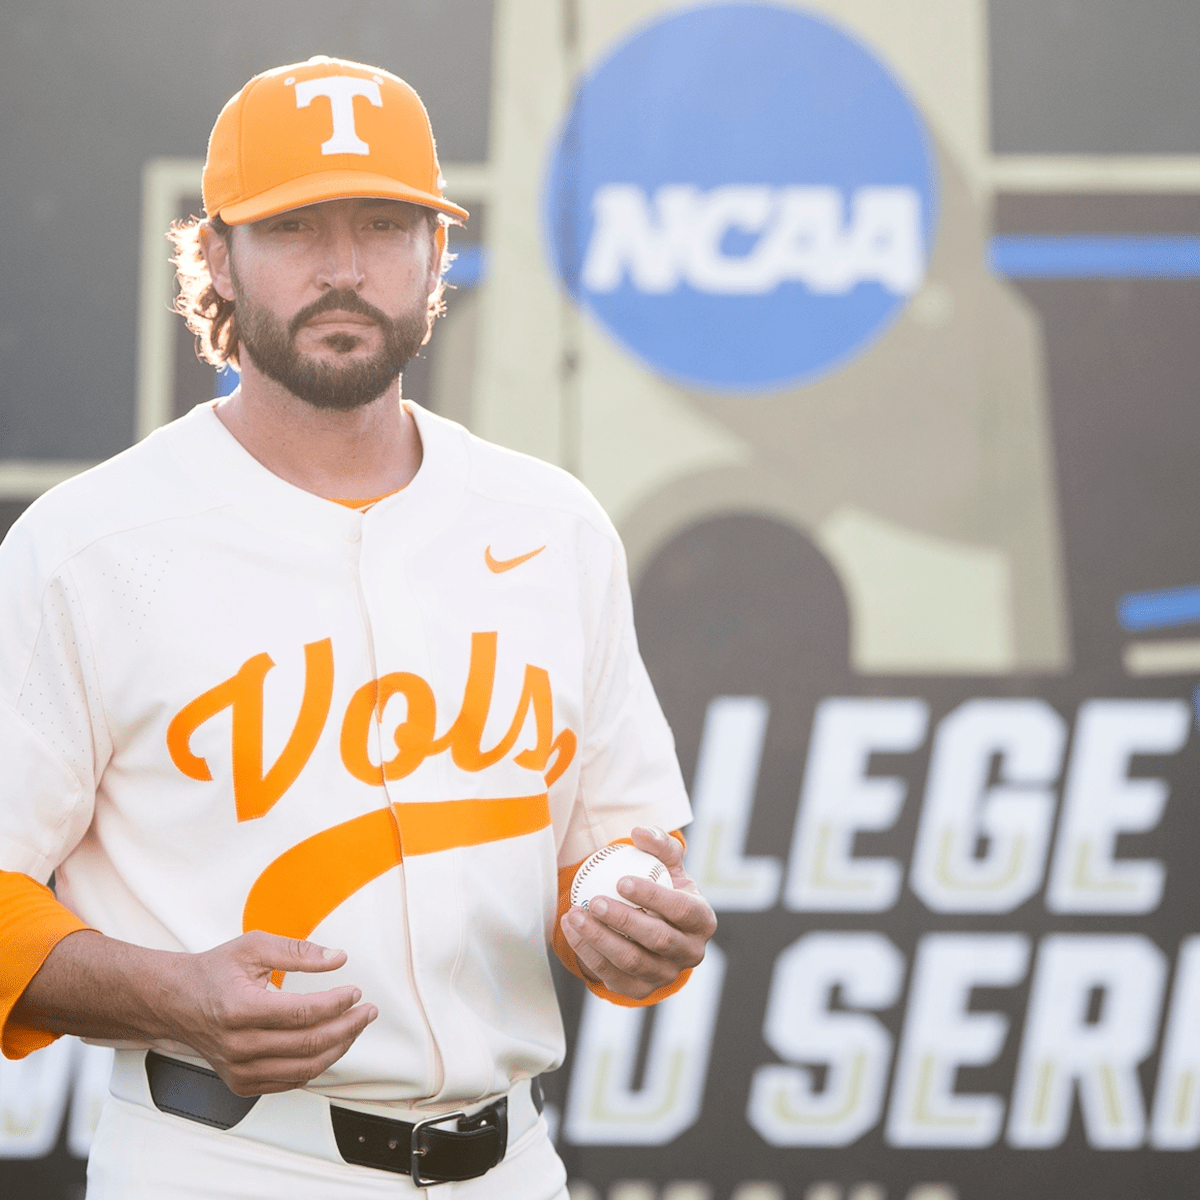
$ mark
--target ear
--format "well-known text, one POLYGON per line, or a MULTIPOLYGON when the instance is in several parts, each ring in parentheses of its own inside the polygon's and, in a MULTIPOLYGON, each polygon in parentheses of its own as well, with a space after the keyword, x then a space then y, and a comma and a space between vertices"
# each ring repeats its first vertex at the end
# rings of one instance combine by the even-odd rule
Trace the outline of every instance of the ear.
POLYGON ((206 220, 199 227, 200 247, 216 292, 222 299, 233 301, 235 297, 230 262, 230 248, 229 241, 214 231, 206 220))
POLYGON ((447 227, 445 223, 439 222, 433 234, 429 269, 431 280, 430 295, 436 289, 441 277, 441 266, 447 242, 447 227))

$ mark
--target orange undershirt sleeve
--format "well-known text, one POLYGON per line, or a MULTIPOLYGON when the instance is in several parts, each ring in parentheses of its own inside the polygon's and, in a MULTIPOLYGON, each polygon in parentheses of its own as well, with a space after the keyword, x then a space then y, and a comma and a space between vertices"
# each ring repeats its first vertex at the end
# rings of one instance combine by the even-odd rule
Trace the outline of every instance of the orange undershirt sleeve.
POLYGON ((69 934, 91 928, 58 901, 50 890, 23 873, 0 871, 0 1048, 6 1058, 18 1059, 53 1042, 57 1036, 16 1022, 11 1016, 13 1008, 56 945, 69 934))
MULTIPOLYGON (((600 998, 620 1006, 629 1007, 649 1007, 673 995, 681 989, 690 977, 691 969, 684 969, 672 983, 659 988, 643 999, 635 999, 611 991, 585 975, 561 928, 562 919, 570 907, 570 890, 575 875, 584 860, 558 869, 558 908, 553 937, 554 950, 566 969, 584 981, 589 990, 600 998)), ((687 848, 682 832, 676 831, 670 835, 687 848)), ((617 843, 632 844, 631 838, 616 839, 617 843)))

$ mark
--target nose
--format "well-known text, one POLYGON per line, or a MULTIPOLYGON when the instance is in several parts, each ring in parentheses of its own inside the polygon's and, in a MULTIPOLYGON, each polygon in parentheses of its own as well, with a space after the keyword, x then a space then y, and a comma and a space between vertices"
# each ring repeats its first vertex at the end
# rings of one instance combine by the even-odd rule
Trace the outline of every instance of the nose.
POLYGON ((327 225, 322 240, 322 255, 317 280, 318 286, 323 290, 360 290, 365 278, 363 273, 359 247, 349 222, 335 219, 327 225))

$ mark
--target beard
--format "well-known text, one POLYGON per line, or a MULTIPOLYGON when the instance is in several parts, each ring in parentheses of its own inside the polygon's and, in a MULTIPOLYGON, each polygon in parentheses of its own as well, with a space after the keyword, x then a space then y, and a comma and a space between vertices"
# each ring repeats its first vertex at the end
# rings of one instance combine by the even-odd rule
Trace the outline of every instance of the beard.
MULTIPOLYGON (((384 394, 423 345, 430 325, 425 303, 393 319, 351 290, 334 290, 297 312, 285 326, 272 312, 249 300, 235 279, 237 332, 241 345, 258 370, 316 409, 349 411, 365 406, 384 394), (342 364, 307 357, 296 346, 297 333, 311 318, 334 309, 363 316, 378 326, 383 336, 383 346, 368 358, 348 361, 342 364)), ((339 354, 349 355, 363 340, 352 333, 335 332, 323 337, 323 344, 339 354)))

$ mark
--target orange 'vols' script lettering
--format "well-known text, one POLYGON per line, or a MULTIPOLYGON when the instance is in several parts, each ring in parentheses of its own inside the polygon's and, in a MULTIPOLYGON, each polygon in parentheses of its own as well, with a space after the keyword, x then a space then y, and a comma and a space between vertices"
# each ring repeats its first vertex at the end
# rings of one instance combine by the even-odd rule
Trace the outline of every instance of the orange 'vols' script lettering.
POLYGON ((231 708, 231 747, 233 788, 238 821, 246 821, 264 816, 296 780, 315 749, 326 722, 332 701, 334 664, 330 638, 304 646, 306 670, 304 691, 297 720, 280 756, 268 771, 263 770, 263 733, 264 681, 275 663, 266 652, 248 659, 236 674, 189 703, 170 722, 166 742, 173 762, 185 776, 202 782, 213 779, 206 760, 192 753, 189 740, 198 727, 226 708, 231 708))
MULTIPOLYGON (((352 895, 406 857, 497 841, 535 832, 550 826, 548 795, 544 794, 495 800, 472 799, 425 803, 397 804, 365 814, 318 833, 286 851, 262 872, 248 895, 243 914, 243 931, 259 930, 300 939, 308 938, 322 921, 352 895)), ((276 970, 271 981, 281 986, 284 973, 276 970)))
POLYGON ((404 672, 393 672, 360 688, 352 696, 343 720, 340 744, 343 763, 354 777, 367 784, 380 785, 386 780, 400 779, 414 771, 431 752, 435 733, 436 705, 431 687, 419 676, 404 672), (375 720, 382 719, 384 709, 392 696, 403 694, 408 705, 406 720, 397 727, 393 735, 397 750, 396 756, 377 767, 371 763, 367 753, 368 740, 375 720))
MULTIPOLYGON (((536 742, 513 756, 515 765, 542 774, 547 787, 552 786, 570 765, 578 748, 575 732, 565 728, 554 734, 552 682, 546 669, 526 664, 521 694, 508 730, 492 748, 484 749, 482 742, 492 705, 496 671, 498 634, 494 632, 473 633, 466 683, 459 713, 442 736, 436 736, 436 701, 431 687, 420 675, 393 671, 358 688, 350 699, 343 718, 339 743, 342 762, 353 777, 373 787, 406 777, 431 756, 447 751, 458 768, 475 774, 494 766, 513 751, 532 713, 536 742), (368 745, 390 699, 402 694, 407 706, 405 718, 392 733, 397 752, 377 766, 370 761, 368 745)), ((264 682, 274 663, 266 652, 248 659, 234 675, 186 705, 170 723, 166 740, 172 761, 187 777, 205 782, 213 779, 207 761, 191 752, 190 739, 198 727, 227 708, 232 709, 232 761, 235 802, 239 822, 265 815, 299 776, 314 751, 328 719, 332 700, 334 664, 330 639, 305 645, 306 677, 299 715, 282 754, 268 771, 262 770, 264 682)))
MULTIPOLYGON (((352 895, 405 858, 515 838, 550 827, 548 793, 527 796, 392 804, 328 828, 293 846, 268 865, 251 888, 243 912, 243 928, 303 939, 352 895)), ((532 713, 535 743, 514 755, 514 764, 542 774, 547 788, 560 778, 577 753, 577 737, 571 729, 553 730, 553 699, 548 671, 527 664, 514 716, 504 736, 488 750, 481 745, 493 700, 497 658, 497 632, 473 633, 465 688, 459 714, 441 737, 436 736, 436 701, 429 683, 411 672, 391 672, 356 689, 347 707, 340 734, 341 759, 353 777, 374 787, 410 775, 430 756, 448 751, 460 770, 479 773, 498 763, 514 749, 532 713), (368 756, 369 740, 391 698, 403 695, 407 706, 405 718, 392 733, 397 753, 376 767, 368 756)), ((305 683, 299 713, 281 755, 267 771, 263 766, 264 683, 275 662, 265 652, 252 657, 232 676, 187 704, 169 723, 166 743, 173 762, 189 779, 212 781, 208 761, 191 751, 190 741, 199 726, 230 708, 232 773, 237 819, 244 822, 265 815, 294 783, 313 754, 327 722, 332 703, 334 662, 331 639, 305 645, 305 683)), ((276 971, 271 978, 278 986, 284 973, 276 971)))
POLYGON ((574 756, 577 741, 572 730, 562 730, 556 739, 553 735, 553 701, 549 675, 543 668, 526 665, 522 692, 510 728, 495 746, 485 751, 481 743, 493 700, 497 653, 497 632, 473 633, 468 673, 459 715, 442 737, 435 737, 436 703, 430 686, 420 677, 410 673, 394 672, 361 687, 352 698, 343 721, 340 744, 343 763, 356 779, 374 785, 402 778, 416 770, 426 758, 449 750, 455 765, 466 772, 480 772, 496 764, 511 752, 533 710, 537 743, 514 757, 516 765, 545 774, 547 787, 559 778, 574 756), (398 753, 378 767, 370 762, 366 746, 375 721, 382 718, 385 705, 395 695, 404 695, 407 705, 407 716, 392 734, 398 753), (547 771, 552 753, 556 756, 553 767, 547 771))
POLYGON ((544 772, 551 749, 552 725, 552 699, 548 672, 527 664, 522 692, 513 721, 504 737, 489 751, 482 750, 482 737, 490 711, 494 685, 497 648, 497 633, 473 633, 468 676, 459 715, 447 733, 434 744, 434 753, 449 747, 452 759, 461 769, 472 772, 484 770, 504 758, 512 750, 532 706, 539 740, 535 748, 523 752, 515 758, 516 764, 544 772))

